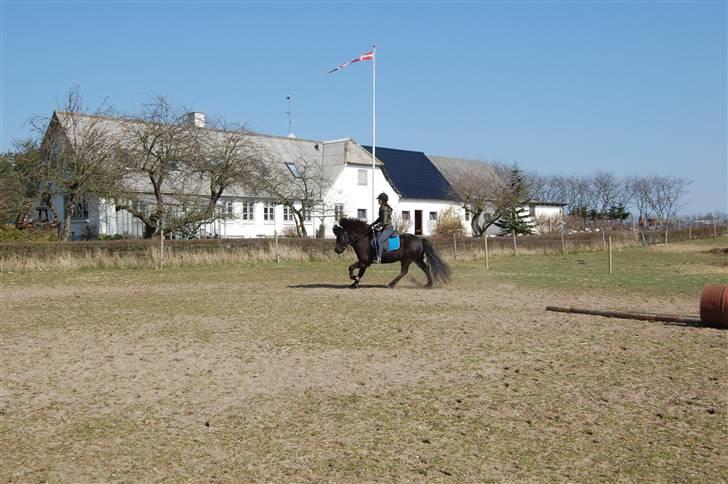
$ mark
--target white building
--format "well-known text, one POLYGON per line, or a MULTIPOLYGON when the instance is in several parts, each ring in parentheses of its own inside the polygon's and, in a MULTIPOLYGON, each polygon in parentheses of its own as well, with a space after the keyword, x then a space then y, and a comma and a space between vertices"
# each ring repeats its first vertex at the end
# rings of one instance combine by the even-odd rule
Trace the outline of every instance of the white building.
MULTIPOLYGON (((447 210, 460 218, 466 235, 470 233, 470 214, 463 207, 447 178, 447 167, 477 163, 482 167, 487 167, 485 163, 452 158, 430 157, 421 152, 378 147, 373 171, 371 148, 362 146, 350 138, 327 141, 301 139, 252 133, 249 139, 277 168, 292 176, 307 163, 320 163, 321 171, 330 182, 321 197, 319 205, 305 218, 306 232, 312 237, 323 228, 326 237, 333 237, 333 225, 343 216, 372 221, 378 214, 372 214, 372 197, 382 192, 388 194, 396 225, 403 231, 428 237, 434 233, 440 216, 447 210)), ((202 227, 197 235, 201 237, 244 238, 283 236, 295 233, 295 220, 287 206, 274 204, 271 198, 257 193, 248 193, 237 186, 226 190, 217 204, 224 216, 202 227)), ((73 239, 120 235, 126 237, 143 237, 145 224, 113 200, 104 200, 89 194, 84 205, 77 207, 71 221, 71 231, 73 239)), ((134 210, 152 210, 156 202, 150 181, 138 176, 128 182, 134 210)), ((564 205, 528 203, 529 212, 533 218, 561 217, 564 205)), ((68 113, 54 113, 47 136, 69 135, 68 113)), ((206 128, 204 114, 190 112, 189 122, 212 141, 223 134, 218 130, 206 128)), ((137 122, 111 117, 102 117, 103 128, 115 136, 125 136, 124 124, 137 122)), ((185 186, 186 196, 209 197, 209 189, 203 184, 195 188, 185 186)), ((162 192, 171 199, 180 196, 172 179, 162 186, 162 192)), ((63 194, 54 198, 54 206, 63 221, 63 194)), ((99 117, 75 114, 76 122, 93 119, 98 123, 99 117)))

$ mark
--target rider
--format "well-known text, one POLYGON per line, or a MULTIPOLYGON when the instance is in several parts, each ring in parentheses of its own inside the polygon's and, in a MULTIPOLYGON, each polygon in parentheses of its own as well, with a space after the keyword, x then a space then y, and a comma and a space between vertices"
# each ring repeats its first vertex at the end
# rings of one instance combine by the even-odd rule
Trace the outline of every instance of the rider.
POLYGON ((377 198, 380 206, 379 211, 379 216, 371 225, 372 228, 382 228, 377 238, 378 242, 377 247, 377 257, 374 263, 380 263, 381 261, 384 244, 394 231, 394 227, 392 221, 392 209, 388 204, 388 195, 385 193, 381 193, 377 198))

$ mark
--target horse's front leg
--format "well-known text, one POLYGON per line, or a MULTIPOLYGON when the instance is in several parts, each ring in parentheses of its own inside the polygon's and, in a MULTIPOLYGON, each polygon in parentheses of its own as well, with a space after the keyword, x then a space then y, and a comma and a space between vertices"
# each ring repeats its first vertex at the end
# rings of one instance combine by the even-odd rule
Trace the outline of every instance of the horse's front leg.
POLYGON ((349 286, 353 288, 357 287, 366 270, 368 264, 361 261, 359 261, 349 266, 350 277, 354 282, 349 286), (356 267, 359 269, 357 275, 353 275, 353 271, 356 267))

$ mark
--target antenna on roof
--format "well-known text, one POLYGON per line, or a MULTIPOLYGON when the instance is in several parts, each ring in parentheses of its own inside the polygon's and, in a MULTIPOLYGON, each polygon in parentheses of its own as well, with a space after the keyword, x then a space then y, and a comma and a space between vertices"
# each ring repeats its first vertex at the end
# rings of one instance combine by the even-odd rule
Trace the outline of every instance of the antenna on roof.
POLYGON ((291 96, 287 96, 286 98, 288 102, 288 110, 286 114, 288 115, 288 137, 291 138, 296 138, 295 134, 292 131, 292 119, 291 100, 291 96))

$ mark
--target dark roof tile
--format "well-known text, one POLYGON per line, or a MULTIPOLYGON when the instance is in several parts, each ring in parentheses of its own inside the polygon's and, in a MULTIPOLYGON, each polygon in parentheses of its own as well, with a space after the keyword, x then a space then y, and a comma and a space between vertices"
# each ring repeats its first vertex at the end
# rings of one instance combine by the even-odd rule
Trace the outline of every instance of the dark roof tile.
MULTIPOLYGON (((411 151, 388 148, 376 147, 376 158, 384 162, 384 168, 390 181, 401 196, 405 198, 444 200, 453 200, 455 195, 451 186, 441 173, 423 152, 411 151)), ((371 145, 362 147, 368 151, 372 151, 371 145)))

